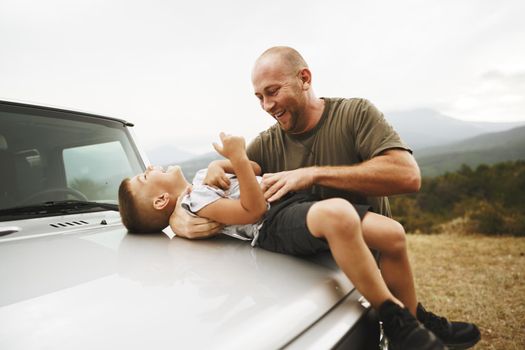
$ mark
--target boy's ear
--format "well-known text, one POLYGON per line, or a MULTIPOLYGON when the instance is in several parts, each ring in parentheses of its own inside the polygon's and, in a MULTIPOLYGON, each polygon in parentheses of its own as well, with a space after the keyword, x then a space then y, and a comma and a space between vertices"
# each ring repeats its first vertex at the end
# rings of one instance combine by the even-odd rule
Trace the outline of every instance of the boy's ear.
POLYGON ((162 210, 169 204, 170 198, 169 194, 167 193, 163 193, 160 195, 155 197, 153 201, 153 205, 154 209, 158 210, 162 210))

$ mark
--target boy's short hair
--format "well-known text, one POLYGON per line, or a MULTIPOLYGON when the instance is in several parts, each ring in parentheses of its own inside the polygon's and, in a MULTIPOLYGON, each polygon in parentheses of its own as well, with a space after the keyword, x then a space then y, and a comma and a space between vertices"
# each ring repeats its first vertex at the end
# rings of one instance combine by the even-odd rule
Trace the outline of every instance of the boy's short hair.
POLYGON ((167 226, 168 226, 171 213, 166 210, 155 210, 152 205, 148 205, 148 198, 142 198, 132 192, 129 178, 125 178, 120 184, 118 193, 119 203, 119 211, 124 225, 128 230, 128 232, 139 233, 148 233, 159 232, 167 226))

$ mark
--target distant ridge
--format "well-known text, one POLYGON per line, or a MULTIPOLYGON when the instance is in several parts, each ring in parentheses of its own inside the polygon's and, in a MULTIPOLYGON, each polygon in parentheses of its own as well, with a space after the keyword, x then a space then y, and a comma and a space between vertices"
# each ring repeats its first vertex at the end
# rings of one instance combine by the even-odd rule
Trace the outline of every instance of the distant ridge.
POLYGON ((164 166, 181 162, 195 157, 195 154, 186 151, 171 145, 164 145, 145 151, 152 165, 162 165, 164 166))
MULTIPOLYGON (((446 145, 415 150, 414 155, 421 169, 423 176, 436 176, 444 173, 448 171, 453 171, 459 169, 463 163, 475 168, 478 164, 492 164, 500 162, 520 159, 525 160, 525 126, 524 126, 500 132, 487 133, 446 145)), ((217 153, 211 152, 185 161, 180 163, 186 177, 190 182, 197 170, 207 167, 209 163, 213 160, 221 158, 217 153)))
MULTIPOLYGON (((491 164, 500 161, 525 159, 525 146, 523 146, 525 122, 472 122, 452 118, 435 110, 426 108, 389 112, 384 115, 388 122, 393 126, 403 139, 412 149, 424 176, 435 176, 447 171, 458 169, 463 163, 473 166, 484 163, 491 164)), ((180 164, 188 180, 192 179, 197 170, 206 167, 210 161, 221 158, 213 152, 198 156, 169 145, 158 147, 147 152, 152 164, 168 165, 173 164, 180 164)))
POLYGON ((414 150, 448 144, 490 132, 495 132, 508 130, 520 126, 525 125, 525 122, 474 122, 461 120, 450 117, 431 109, 420 108, 411 110, 401 111, 395 111, 384 114, 386 118, 400 135, 403 140, 414 150))
POLYGON ((469 139, 447 145, 423 149, 413 152, 424 176, 436 176, 448 171, 453 171, 459 169, 462 164, 464 164, 474 167, 481 164, 492 164, 500 162, 515 160, 525 160, 525 126, 523 126, 506 131, 483 134, 469 139))
POLYGON ((196 172, 199 170, 207 167, 211 161, 223 158, 215 152, 210 152, 193 158, 180 163, 179 163, 187 180, 191 182, 196 172))

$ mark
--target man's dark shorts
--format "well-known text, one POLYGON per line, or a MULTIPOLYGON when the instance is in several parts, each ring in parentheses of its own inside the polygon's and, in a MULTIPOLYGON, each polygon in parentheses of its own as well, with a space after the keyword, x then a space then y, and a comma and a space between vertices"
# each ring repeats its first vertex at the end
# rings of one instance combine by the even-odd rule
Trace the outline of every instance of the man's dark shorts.
MULTIPOLYGON (((308 229, 306 223, 306 216, 311 206, 321 200, 320 198, 311 194, 297 193, 290 194, 272 205, 266 216, 257 241, 257 245, 262 248, 267 250, 285 254, 300 255, 310 255, 322 251, 329 250, 329 246, 325 240, 313 236, 308 229)), ((370 209, 370 205, 353 205, 362 220, 365 215, 370 209)))

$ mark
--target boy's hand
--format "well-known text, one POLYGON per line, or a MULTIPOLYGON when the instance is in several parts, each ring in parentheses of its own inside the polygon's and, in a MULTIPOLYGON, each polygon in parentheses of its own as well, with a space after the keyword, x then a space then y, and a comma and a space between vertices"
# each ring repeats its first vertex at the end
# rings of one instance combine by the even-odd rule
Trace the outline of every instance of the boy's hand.
POLYGON ((221 132, 219 135, 222 143, 222 147, 214 142, 213 146, 218 153, 231 161, 240 160, 238 159, 247 158, 245 148, 245 141, 243 137, 230 135, 221 132))
POLYGON ((230 181, 222 167, 213 162, 208 166, 206 175, 203 181, 203 184, 218 188, 225 190, 229 189, 230 185, 230 181))

